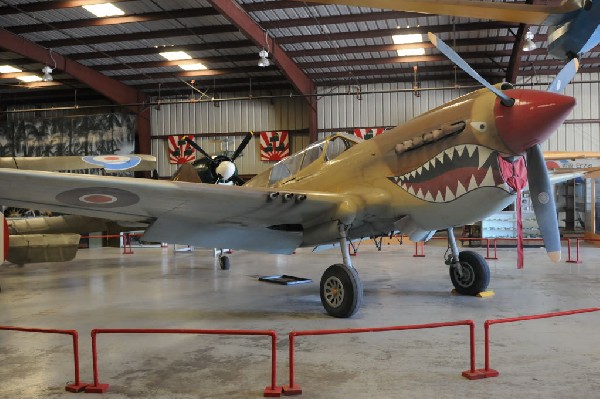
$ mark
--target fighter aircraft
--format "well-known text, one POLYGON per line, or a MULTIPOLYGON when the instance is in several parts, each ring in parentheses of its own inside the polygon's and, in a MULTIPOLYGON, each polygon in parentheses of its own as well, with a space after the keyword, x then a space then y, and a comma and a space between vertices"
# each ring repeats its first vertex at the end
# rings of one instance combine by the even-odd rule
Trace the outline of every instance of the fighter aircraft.
POLYGON ((545 25, 550 27, 547 38, 549 54, 558 59, 569 60, 589 51, 600 43, 600 2, 589 0, 563 0, 559 6, 466 0, 305 0, 311 2, 323 4, 334 4, 387 9, 463 17, 468 17, 522 23, 534 25, 545 25))
MULTIPOLYGON (((431 237, 436 230, 448 230, 450 252, 445 259, 453 285, 459 293, 474 295, 487 288, 490 277, 489 268, 483 257, 472 251, 459 252, 452 232, 453 226, 474 222, 502 209, 515 200, 514 179, 524 179, 526 153, 530 188, 537 217, 550 259, 560 259, 560 246, 554 202, 539 144, 555 131, 576 104, 574 98, 556 93, 514 88, 509 85, 493 86, 479 77, 486 87, 451 101, 368 141, 344 134, 328 137, 287 158, 240 186, 97 176, 58 174, 38 171, 0 170, 1 203, 123 221, 146 222, 149 226, 142 239, 150 241, 169 242, 205 247, 222 247, 291 254, 297 247, 312 247, 320 244, 339 243, 343 261, 327 268, 320 281, 321 302, 328 314, 337 317, 350 317, 360 308, 363 296, 362 283, 349 255, 348 240, 391 231, 401 231, 417 241, 431 237)), ((551 88, 564 87, 576 72, 576 63, 571 62, 557 77, 551 88)), ((445 44, 431 35, 437 47, 471 74, 477 74, 445 44)))

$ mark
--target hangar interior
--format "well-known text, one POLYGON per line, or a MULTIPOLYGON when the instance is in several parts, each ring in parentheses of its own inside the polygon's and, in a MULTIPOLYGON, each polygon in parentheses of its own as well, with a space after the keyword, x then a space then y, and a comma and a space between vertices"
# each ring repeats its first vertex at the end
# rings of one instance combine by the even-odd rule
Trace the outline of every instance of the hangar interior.
MULTIPOLYGON (((92 156, 102 154, 151 154, 157 158, 153 176, 167 181, 181 167, 181 136, 190 135, 207 155, 231 157, 251 131, 255 134, 234 163, 244 181, 273 167, 262 133, 289 140, 280 150, 293 154, 332 134, 376 135, 482 87, 427 40, 427 32, 435 32, 490 83, 510 82, 516 88, 545 90, 568 61, 548 55, 553 28, 542 25, 364 7, 281 0, 113 0, 45 1, 7 0, 0 2, 0 150, 3 157, 92 156), (119 8, 116 14, 95 16, 91 10, 102 2, 119 8)), ((194 249, 190 252, 138 247, 129 256, 114 248, 93 248, 98 240, 91 238, 73 261, 31 264, 21 268, 5 263, 0 270, 0 325, 79 330, 81 337, 82 379, 92 380, 88 332, 95 328, 274 329, 278 335, 278 384, 287 383, 287 334, 293 330, 362 328, 474 319, 477 324, 478 367, 482 365, 484 320, 597 307, 599 293, 594 241, 576 241, 578 263, 551 264, 539 248, 525 248, 526 269, 517 271, 514 248, 498 248, 498 259, 490 261, 494 298, 451 296, 442 243, 434 240, 426 245, 426 258, 414 258, 412 243, 397 244, 395 236, 377 250, 368 237, 354 262, 364 281, 365 305, 354 318, 337 320, 326 315, 319 304, 318 281, 325 266, 339 261, 339 249, 314 254, 305 248, 290 256, 233 251, 231 270, 220 270, 210 250, 194 249), (256 281, 260 275, 290 275, 311 278, 312 283, 289 287, 256 281)), ((491 361, 502 372, 498 379, 470 382, 459 375, 468 368, 468 347, 461 330, 434 331, 431 341, 420 335, 357 335, 321 339, 299 338, 298 383, 304 387, 303 397, 391 397, 402 391, 409 397, 455 397, 467 394, 491 394, 499 396, 596 397, 598 388, 594 372, 600 361, 600 353, 593 344, 597 314, 499 327, 491 361)), ((258 397, 269 380, 267 353, 254 339, 227 337, 166 337, 158 335, 134 339, 100 338, 108 353, 101 370, 113 397, 258 397)), ((40 335, 22 336, 0 330, 0 349, 7 359, 0 368, 0 397, 70 397, 63 385, 71 374, 68 342, 40 335)), ((577 100, 574 110, 541 147, 544 152, 600 153, 600 46, 581 54, 579 71, 563 93, 577 100)), ((600 239, 600 175, 590 174, 555 185, 558 221, 563 237, 600 239)), ((514 237, 514 207, 479 224, 479 238, 514 237)), ((562 1, 527 0, 518 4, 558 6, 562 1)), ((570 168, 599 167, 592 158, 570 168)), ((190 152, 187 162, 202 158, 201 151, 190 152)), ((474 250, 485 255, 484 245, 474 250)))

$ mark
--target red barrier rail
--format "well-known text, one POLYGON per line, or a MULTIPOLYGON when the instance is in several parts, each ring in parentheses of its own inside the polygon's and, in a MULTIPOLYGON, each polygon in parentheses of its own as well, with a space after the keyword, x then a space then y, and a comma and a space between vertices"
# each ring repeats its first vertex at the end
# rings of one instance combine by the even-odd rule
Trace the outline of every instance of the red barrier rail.
POLYGON ((64 330, 50 329, 30 328, 10 326, 0 326, 0 330, 9 331, 31 332, 38 333, 60 334, 65 335, 72 335, 74 362, 74 382, 65 386, 65 390, 72 392, 79 392, 85 389, 90 384, 86 383, 82 383, 80 380, 79 366, 78 333, 76 330, 64 330))
POLYGON ((215 330, 193 329, 95 329, 91 331, 92 343, 93 371, 94 383, 85 388, 85 393, 105 393, 110 385, 99 383, 97 352, 97 334, 186 334, 209 335, 231 335, 254 336, 270 336, 272 341, 271 350, 272 354, 271 375, 271 385, 264 388, 264 397, 280 397, 282 392, 282 388, 276 385, 276 332, 272 330, 215 330))
POLYGON ((485 368, 477 371, 481 373, 486 377, 495 377, 499 375, 498 371, 490 368, 490 351, 489 347, 490 339, 489 327, 494 324, 509 323, 514 322, 531 320, 548 318, 593 312, 600 311, 600 308, 586 308, 588 309, 583 309, 549 313, 536 315, 525 316, 510 318, 491 320, 487 320, 484 322, 485 340, 485 368))
POLYGON ((313 336, 322 335, 345 334, 397 331, 438 328, 464 325, 469 326, 470 338, 470 369, 461 373, 463 376, 469 379, 478 379, 486 377, 475 369, 475 336, 474 338, 475 325, 473 320, 463 320, 461 321, 411 325, 370 328, 341 329, 335 330, 315 330, 295 331, 289 332, 289 385, 283 386, 283 393, 286 395, 298 395, 302 393, 301 387, 295 383, 294 348, 295 337, 300 336, 313 336))

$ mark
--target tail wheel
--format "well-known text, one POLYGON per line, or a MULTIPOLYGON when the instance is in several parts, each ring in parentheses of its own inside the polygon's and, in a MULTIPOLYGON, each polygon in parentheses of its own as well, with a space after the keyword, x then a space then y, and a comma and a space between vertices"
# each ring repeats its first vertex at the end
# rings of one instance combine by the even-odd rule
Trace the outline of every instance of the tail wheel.
POLYGON ((488 265, 485 259, 478 253, 470 251, 464 251, 459 253, 459 260, 462 267, 462 273, 460 273, 457 267, 450 266, 450 278, 457 292, 464 295, 469 295, 473 296, 486 290, 489 284, 490 278, 490 273, 488 265))
POLYGON ((230 259, 226 256, 220 256, 219 259, 220 268, 223 270, 229 270, 230 268, 230 259))
POLYGON ((352 316, 360 307, 362 303, 363 293, 362 284, 357 271, 344 265, 336 264, 331 266, 323 273, 320 284, 320 291, 321 301, 327 313, 334 317, 345 318, 352 316))

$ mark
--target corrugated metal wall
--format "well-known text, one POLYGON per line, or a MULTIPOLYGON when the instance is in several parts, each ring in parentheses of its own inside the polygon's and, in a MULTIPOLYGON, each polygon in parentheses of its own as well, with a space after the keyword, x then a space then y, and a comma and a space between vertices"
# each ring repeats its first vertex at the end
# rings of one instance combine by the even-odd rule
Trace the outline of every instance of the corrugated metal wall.
MULTIPOLYGON (((163 104, 158 108, 153 106, 151 123, 152 127, 152 154, 157 156, 160 176, 171 176, 178 167, 169 163, 166 137, 170 135, 193 134, 197 135, 197 142, 209 155, 218 154, 225 150, 234 151, 243 139, 246 132, 251 131, 258 132, 263 131, 286 130, 290 131, 290 147, 292 152, 298 151, 308 145, 308 117, 306 101, 301 97, 223 101, 218 103, 206 102, 171 104, 163 104), (305 130, 304 132, 295 133, 299 130, 305 130)), ((259 161, 259 139, 253 139, 236 163, 241 174, 256 174, 270 167, 272 163, 259 161)))
MULTIPOLYGON (((249 131, 282 130, 304 130, 308 129, 307 106, 302 98, 284 98, 224 101, 217 107, 212 103, 201 103, 166 105, 152 111, 153 153, 158 156, 161 177, 173 174, 177 166, 168 164, 167 147, 166 141, 156 136, 164 137, 173 134, 188 134, 240 133, 249 131)), ((353 128, 365 127, 395 126, 467 92, 472 89, 457 89, 447 82, 432 82, 423 86, 418 97, 412 92, 410 83, 381 84, 347 87, 319 88, 318 111, 319 138, 337 131, 347 131, 353 128)), ((600 151, 600 74, 577 75, 576 81, 567 88, 565 94, 574 96, 579 103, 568 121, 541 147, 545 150, 564 151, 600 151)), ((259 141, 254 139, 237 163, 241 174, 256 174, 269 167, 270 163, 259 161, 259 141)), ((198 142, 209 154, 215 154, 227 149, 234 150, 242 139, 243 135, 224 135, 217 137, 201 137, 198 142)), ((305 132, 291 135, 291 151, 295 152, 308 145, 308 136, 305 132)), ((543 90, 546 86, 546 76, 543 81, 536 88, 543 90)))

